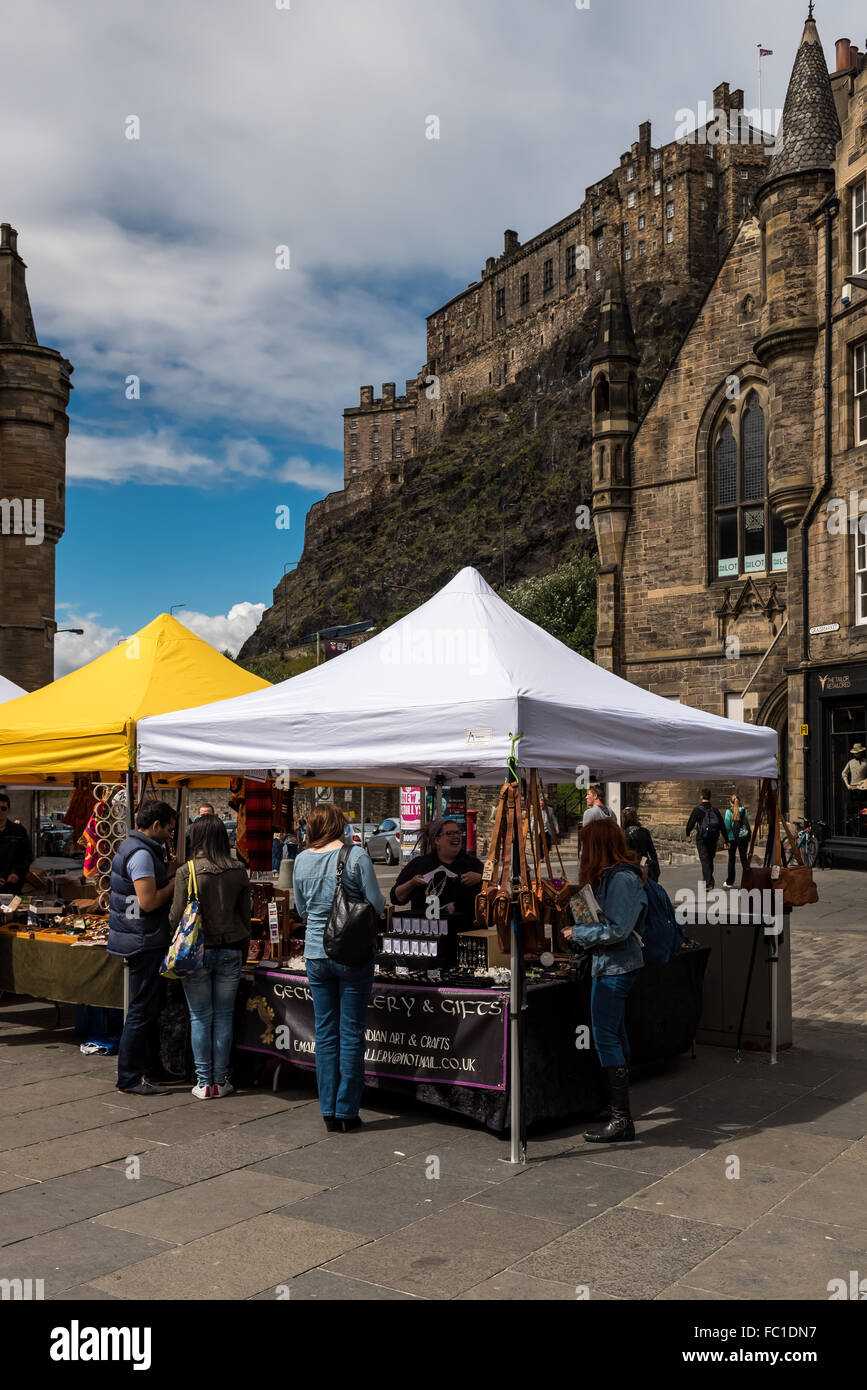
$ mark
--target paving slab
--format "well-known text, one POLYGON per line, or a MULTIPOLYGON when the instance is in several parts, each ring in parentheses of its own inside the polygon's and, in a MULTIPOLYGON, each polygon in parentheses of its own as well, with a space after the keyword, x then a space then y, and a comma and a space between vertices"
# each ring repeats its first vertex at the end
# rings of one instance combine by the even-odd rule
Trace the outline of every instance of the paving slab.
POLYGON ((286 1283, 256 1294, 251 1301, 273 1301, 287 1298, 296 1301, 419 1301, 415 1296, 377 1285, 339 1275, 323 1269, 312 1269, 307 1272, 294 1277, 286 1283))
POLYGON ((779 1127, 803 1129, 814 1134, 843 1138, 853 1141, 864 1137, 867 1132, 867 1100, 840 1101, 813 1093, 794 1102, 778 1112, 765 1124, 765 1128, 779 1127))
POLYGON ((123 1121, 129 1118, 129 1112, 110 1098, 93 1097, 82 1100, 40 1108, 21 1115, 5 1116, 0 1127, 0 1152, 4 1152, 103 1127, 116 1121, 123 1121))
MULTIPOLYGON (((304 1132, 311 1137, 306 1144, 301 1144, 257 1165, 258 1171, 336 1187, 356 1177, 397 1164, 415 1154, 436 1156, 444 1137, 442 1129, 434 1122, 403 1127, 372 1128, 348 1134, 327 1134, 320 1116, 310 1121, 304 1132)), ((447 1127, 445 1135, 452 1137, 453 1131, 447 1127)), ((256 1131, 267 1133, 267 1127, 256 1131)), ((480 1143, 486 1136, 479 1135, 480 1143)))
MULTIPOLYGON (((435 1152, 430 1155, 423 1150, 417 1154, 395 1159, 398 1166, 423 1175, 429 1170, 429 1157, 438 1159, 440 1179, 469 1179, 478 1185, 507 1182, 523 1169, 508 1162, 508 1145, 499 1144, 495 1150, 484 1149, 471 1142, 451 1143, 452 1135, 448 1133, 449 1143, 431 1145, 435 1152)), ((536 1144, 532 1141, 532 1152, 536 1154, 536 1144)))
POLYGON ((686 1282, 678 1282, 656 1295, 655 1301, 701 1301, 705 1302, 728 1301, 734 1301, 731 1295, 711 1292, 694 1287, 686 1282))
MULTIPOLYGON (((299 1221, 271 1214, 256 1217, 99 1278, 88 1280, 100 1289, 125 1299, 182 1300, 223 1299, 245 1299, 276 1285, 285 1284, 295 1276, 357 1246, 363 1237, 333 1228, 299 1221)), ((126 1236, 130 1241, 141 1237, 126 1236)))
POLYGON ((726 1143, 726 1151, 735 1155, 740 1159, 743 1170, 754 1164, 776 1166, 789 1171, 813 1174, 848 1148, 849 1139, 812 1133, 807 1130, 789 1129, 778 1126, 740 1132, 726 1143))
POLYGON ((163 1144, 188 1141, 234 1124, 226 1110, 221 1108, 220 1102, 208 1100, 201 1101, 193 1099, 189 1105, 179 1106, 170 1110, 130 1119, 127 1126, 139 1142, 151 1140, 163 1144))
POLYGON ((66 1137, 0 1153, 0 1172, 25 1173, 31 1177, 44 1180, 116 1160, 154 1146, 157 1141, 143 1141, 129 1132, 129 1124, 139 1124, 134 1121, 86 1131, 66 1137))
POLYGON ((508 1267, 527 1253, 549 1243, 564 1231, 560 1225, 462 1202, 340 1258, 327 1267, 333 1271, 433 1299, 450 1299, 508 1267))
POLYGON ((581 1153, 534 1162, 507 1182, 485 1188, 470 1199, 473 1204, 556 1222, 568 1227, 577 1227, 647 1186, 649 1179, 645 1173, 594 1163, 581 1153))
POLYGON ((6 1173, 0 1172, 0 1194, 34 1184, 36 1180, 11 1173, 6 1173))
POLYGON ((249 1125, 227 1127, 188 1142, 152 1148, 145 1151, 140 1157, 140 1171, 143 1177, 161 1178, 170 1183, 182 1186, 245 1167, 282 1151, 282 1141, 248 1133, 249 1125))
POLYGON ((124 1172, 100 1167, 96 1167, 28 1186, 26 1190, 7 1193, 0 1197, 0 1245, 6 1245, 52 1230, 64 1227, 129 1204, 133 1204, 174 1190, 168 1183, 154 1179, 131 1180, 126 1178, 124 1172))
POLYGON ((754 1126, 775 1112, 806 1095, 806 1088, 795 1083, 776 1082, 752 1075, 747 1084, 744 1077, 729 1077, 718 1080, 705 1087, 666 1106, 666 1112, 700 1128, 705 1126, 728 1131, 754 1126))
POLYGON ((361 1177, 315 1196, 300 1195, 292 1207, 282 1208, 280 1214, 303 1220, 333 1225, 376 1239, 426 1218, 438 1210, 479 1192, 480 1181, 449 1176, 427 1179, 424 1170, 396 1165, 361 1177))
POLYGON ((241 1170, 236 1170, 139 1202, 134 1206, 108 1212, 95 1218, 100 1224, 139 1234, 149 1234, 169 1243, 184 1244, 312 1195, 318 1190, 313 1185, 241 1170))
POLYGON ((95 1288, 88 1284, 82 1284, 62 1291, 47 1297, 47 1301, 122 1301, 109 1294, 95 1288))
POLYGON ((827 1097, 842 1101, 867 1101, 867 1066, 859 1066, 842 1069, 833 1076, 815 1087, 814 1094, 818 1096, 827 1097))
MULTIPOLYGON (((457 1301, 566 1301, 575 1302, 578 1295, 575 1286, 546 1279, 541 1279, 507 1270, 459 1294, 457 1301)), ((595 1301, 614 1301, 610 1295, 597 1293, 595 1301)))
POLYGON ((584 1143, 574 1152, 589 1161, 619 1168, 626 1168, 652 1176, 663 1176, 675 1170, 699 1155, 716 1147, 722 1137, 719 1132, 694 1126, 675 1119, 653 1118, 636 1124, 636 1141, 631 1143, 597 1144, 584 1143))
POLYGON ((0 1089, 0 1116, 25 1114, 30 1111, 107 1093, 108 1088, 105 1078, 85 1073, 63 1078, 55 1078, 10 1086, 0 1089))
POLYGON ((625 1198, 621 1206, 683 1217, 700 1216, 701 1220, 729 1228, 743 1229, 786 1198, 805 1182, 804 1174, 753 1162, 741 1165, 738 1177, 727 1176, 735 1168, 730 1159, 737 1156, 737 1140, 698 1158, 639 1193, 625 1198))
MULTIPOLYGON (((235 1092, 227 1096, 216 1099, 213 1103, 232 1124, 239 1124, 268 1117, 273 1114, 289 1114, 299 1103, 285 1100, 278 1095, 268 1091, 256 1089, 252 1091, 235 1092)), ((194 1099, 192 1103, 203 1104, 194 1099)), ((213 1102, 203 1102, 208 1105, 213 1102)))
POLYGON ((0 1248, 0 1278, 43 1278, 46 1299, 50 1299, 67 1288, 92 1282, 94 1278, 142 1260, 167 1247, 159 1240, 107 1229, 88 1220, 70 1225, 0 1248))
POLYGON ((817 1220, 825 1224, 844 1227, 853 1231, 859 1230, 867 1236, 867 1155, 848 1150, 805 1182, 781 1204, 775 1215, 797 1217, 807 1220, 817 1220))
POLYGON ((758 1221, 696 1267, 690 1277, 696 1285, 709 1291, 725 1293, 735 1298, 777 1301, 804 1300, 828 1300, 828 1282, 834 1278, 849 1279, 850 1270, 864 1270, 867 1259, 867 1233, 860 1231, 848 1233, 840 1227, 774 1214, 758 1221))
POLYGON ((561 1238, 517 1264, 517 1272, 588 1287, 591 1301, 599 1292, 629 1299, 649 1299, 685 1276, 706 1257, 738 1233, 734 1230, 707 1223, 617 1207, 561 1238))

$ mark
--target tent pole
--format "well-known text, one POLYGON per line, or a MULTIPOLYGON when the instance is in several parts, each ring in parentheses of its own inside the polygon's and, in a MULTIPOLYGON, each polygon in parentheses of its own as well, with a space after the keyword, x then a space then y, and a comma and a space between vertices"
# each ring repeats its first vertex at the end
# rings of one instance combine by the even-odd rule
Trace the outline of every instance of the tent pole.
POLYGON ((136 794, 135 783, 135 772, 130 768, 126 774, 127 809, 128 829, 128 833, 131 833, 135 825, 135 798, 136 794))
POLYGON ((363 783, 360 789, 360 806, 361 828, 361 838, 362 848, 364 848, 365 842, 365 788, 363 783))
POLYGON ((511 1081, 510 1096, 511 1108, 510 1143, 510 1163, 526 1163, 526 1152, 521 1143, 522 1113, 522 1082, 520 1021, 521 999, 521 987, 520 968, 522 964, 520 953, 520 928, 518 916, 517 903, 513 901, 511 938, 510 1023, 510 1059, 511 1081))

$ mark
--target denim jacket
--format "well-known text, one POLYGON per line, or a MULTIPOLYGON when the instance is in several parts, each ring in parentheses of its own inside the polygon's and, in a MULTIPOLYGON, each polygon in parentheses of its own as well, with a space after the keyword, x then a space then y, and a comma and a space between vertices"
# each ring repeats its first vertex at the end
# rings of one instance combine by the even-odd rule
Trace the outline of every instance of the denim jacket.
POLYGON ((602 914, 602 921, 573 927, 573 941, 579 945, 593 948, 592 976, 625 974, 640 968, 644 965, 642 949, 632 931, 639 930, 647 911, 648 901, 640 872, 629 866, 617 865, 605 871, 595 892, 602 914))

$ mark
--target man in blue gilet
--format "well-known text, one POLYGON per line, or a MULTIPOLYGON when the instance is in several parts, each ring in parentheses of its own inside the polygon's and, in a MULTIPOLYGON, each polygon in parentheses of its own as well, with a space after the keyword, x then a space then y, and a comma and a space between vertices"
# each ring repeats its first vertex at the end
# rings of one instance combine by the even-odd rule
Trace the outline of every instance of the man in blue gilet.
POLYGON ((173 1080, 164 1071, 160 1062, 158 1020, 164 998, 164 982, 158 971, 170 941, 169 906, 174 890, 174 865, 170 870, 165 861, 163 848, 173 840, 177 821, 176 812, 165 802, 143 803, 136 816, 136 828, 120 845, 112 861, 108 953, 126 958, 129 969, 129 1006, 119 1046, 117 1090, 138 1095, 164 1094, 160 1082, 173 1080))

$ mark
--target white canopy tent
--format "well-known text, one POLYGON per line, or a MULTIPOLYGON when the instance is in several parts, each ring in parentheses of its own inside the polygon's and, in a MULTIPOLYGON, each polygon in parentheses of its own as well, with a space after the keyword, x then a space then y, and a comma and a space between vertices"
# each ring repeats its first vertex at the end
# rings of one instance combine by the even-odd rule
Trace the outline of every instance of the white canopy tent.
POLYGON ((24 689, 19 687, 0 675, 0 704, 18 698, 27 693, 24 689))
POLYGON ((451 785, 471 777, 478 783, 501 783, 513 733, 523 735, 517 751, 521 766, 535 767, 545 781, 572 781, 585 766, 595 780, 633 782, 776 777, 778 737, 774 729, 735 722, 659 697, 595 665, 510 608, 473 568, 467 567, 429 601, 378 636, 327 663, 273 687, 229 700, 139 720, 138 769, 156 772, 230 772, 256 768, 290 768, 295 775, 327 782, 359 781, 390 785, 427 785, 440 775, 451 785))

